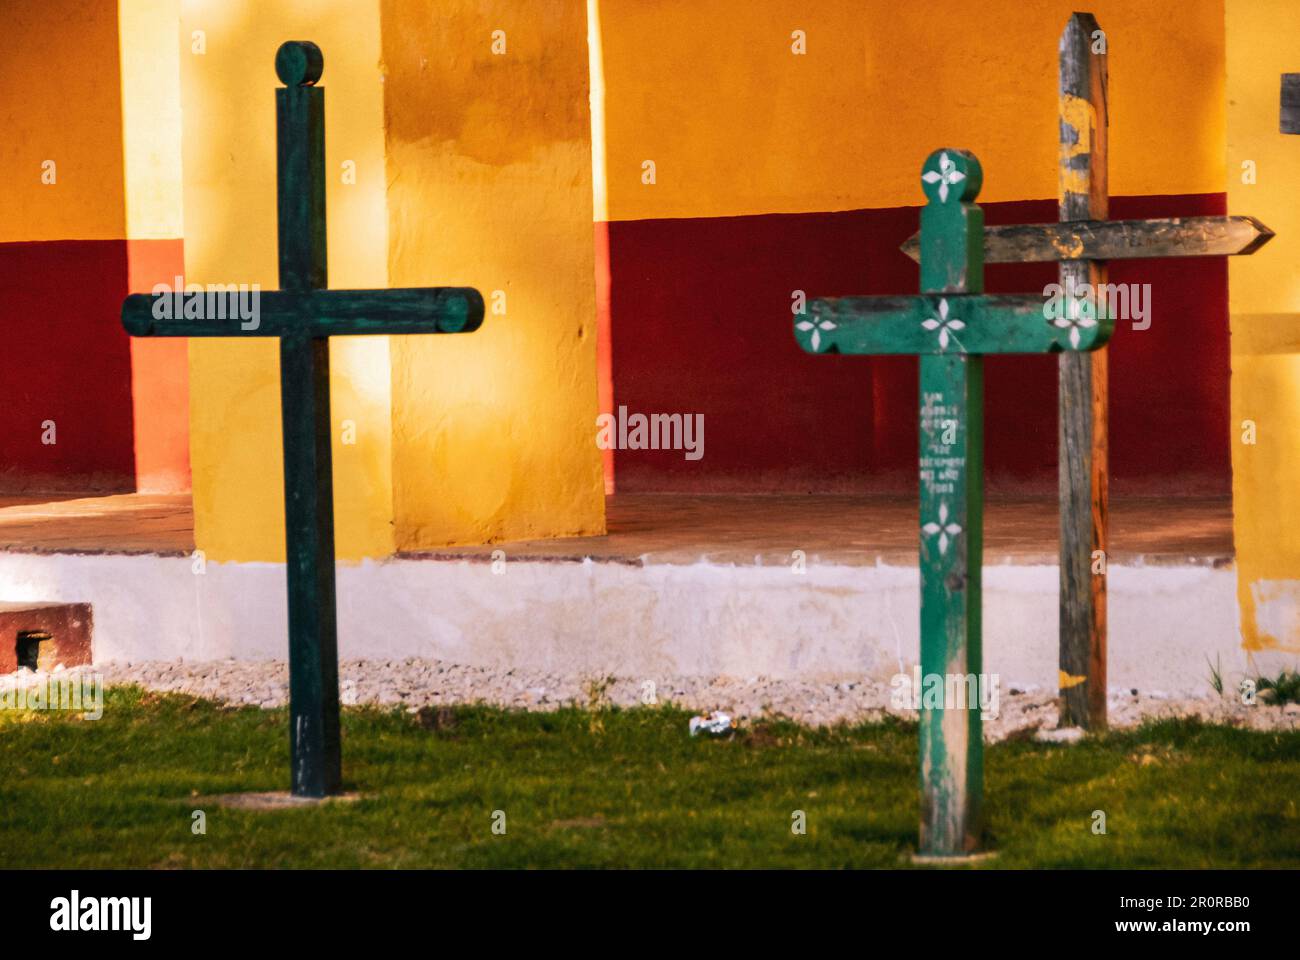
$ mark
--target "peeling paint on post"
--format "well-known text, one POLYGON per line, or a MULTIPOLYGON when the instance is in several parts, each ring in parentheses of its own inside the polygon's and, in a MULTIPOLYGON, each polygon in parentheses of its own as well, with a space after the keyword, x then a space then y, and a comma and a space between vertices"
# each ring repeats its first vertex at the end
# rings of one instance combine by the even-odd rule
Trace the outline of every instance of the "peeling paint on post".
MULTIPOLYGON (((1092 558, 1098 550, 1105 556, 1108 544, 1108 353, 1104 347, 1094 353, 1063 354, 1058 360, 1058 479, 1060 506, 1060 545, 1059 668, 1062 676, 1084 679, 1060 686, 1060 724, 1101 730, 1106 724, 1106 573, 1093 573, 1092 558)), ((1107 54, 1093 52, 1093 36, 1100 28, 1091 13, 1074 13, 1060 39, 1060 167, 1059 220, 1105 220, 1108 215, 1108 159, 1107 54)), ((1058 267, 1062 289, 1089 289, 1095 315, 1109 310, 1101 292, 1108 279, 1104 261, 1063 260, 1058 267)))
MULTIPOLYGON (((1042 295, 983 296, 983 214, 974 202, 982 184, 982 170, 973 153, 946 148, 932 153, 923 166, 922 185, 928 201, 921 214, 920 253, 922 295, 914 297, 845 297, 808 300, 806 316, 794 319, 796 339, 805 350, 813 353, 920 354, 920 476, 921 668, 923 691, 931 678, 974 677, 978 683, 982 672, 983 354, 1072 352, 1099 348, 1111 333, 1110 321, 1104 317, 1050 317, 1042 295)), ((932 704, 923 695, 919 738, 921 803, 920 854, 929 858, 959 857, 979 851, 982 839, 982 725, 977 691, 974 702, 932 704)))
MULTIPOLYGON (((923 691, 926 677, 975 674, 982 672, 983 356, 974 353, 946 353, 919 357, 920 418, 919 469, 920 486, 921 672, 923 691)), ((983 772, 982 719, 977 700, 976 709, 921 709, 919 733, 921 806, 919 851, 926 856, 970 853, 980 849, 983 830, 983 772)), ((973 203, 982 185, 982 169, 971 154, 958 196, 945 198, 936 189, 921 215, 921 291, 982 295, 983 291, 983 211, 973 203)), ((960 345, 965 330, 952 332, 960 345)))
MULTIPOLYGON (((983 358, 978 355, 953 354, 920 357, 921 678, 982 673, 981 639, 983 358)), ((921 852, 943 855, 978 850, 982 833, 982 726, 980 709, 961 709, 948 705, 938 710, 922 709, 920 722, 921 852)))
MULTIPOLYGON (((1143 220, 1111 220, 1069 221, 1047 224, 1016 224, 984 227, 984 263, 1020 263, 1054 261, 1070 259, 1102 260, 1251 255, 1271 239, 1274 232, 1254 217, 1229 215, 1184 217, 1143 220)), ((915 262, 920 260, 919 232, 903 243, 900 249, 915 262)))

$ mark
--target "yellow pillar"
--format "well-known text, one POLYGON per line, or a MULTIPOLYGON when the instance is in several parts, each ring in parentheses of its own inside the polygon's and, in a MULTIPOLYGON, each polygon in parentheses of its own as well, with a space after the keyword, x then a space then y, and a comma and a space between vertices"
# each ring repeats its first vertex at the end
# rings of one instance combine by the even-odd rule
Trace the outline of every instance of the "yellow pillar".
MULTIPOLYGON (((336 552, 342 560, 386 556, 403 547, 601 532, 603 524, 599 452, 595 446, 594 276, 591 235, 591 173, 585 20, 582 0, 534 11, 521 5, 343 0, 269 4, 250 0, 184 0, 181 25, 186 281, 277 286, 273 56, 284 39, 313 39, 325 54, 329 282, 335 288, 470 284, 482 288, 489 306, 484 329, 470 337, 334 339, 332 347, 336 552), (492 30, 505 29, 504 54, 492 53, 492 30)), ((267 341, 197 340, 191 343, 191 447, 197 544, 212 560, 265 561, 283 559, 282 482, 277 345, 267 341)))
POLYGON ((1258 255, 1230 260, 1234 498, 1234 521, 1242 634, 1247 651, 1300 652, 1300 138, 1279 133, 1280 73, 1300 71, 1300 7, 1290 0, 1227 0, 1226 11, 1228 132, 1227 162, 1229 209, 1255 214, 1278 233, 1258 255))
MULTIPOLYGON (((264 290, 277 288, 276 166, 273 59, 279 44, 288 39, 312 39, 325 53, 327 206, 330 286, 381 287, 388 285, 378 2, 323 0, 314 3, 270 4, 247 0, 184 0, 181 29, 186 280, 195 283, 258 283, 264 290), (346 162, 354 164, 355 184, 343 176, 346 162)), ((191 442, 196 541, 212 560, 283 560, 284 544, 278 345, 269 341, 195 340, 190 344, 191 442)), ((387 339, 359 338, 332 342, 336 551, 340 559, 385 555, 392 550, 390 406, 387 339), (355 443, 343 444, 344 420, 355 426, 355 443)))
POLYGON ((585 0, 530 4, 501 0, 385 0, 382 4, 390 234, 389 277, 394 286, 454 283, 481 288, 488 307, 482 330, 460 338, 393 338, 393 462, 395 530, 398 548, 421 548, 453 543, 603 533, 603 472, 594 433, 597 408, 592 172, 585 0))

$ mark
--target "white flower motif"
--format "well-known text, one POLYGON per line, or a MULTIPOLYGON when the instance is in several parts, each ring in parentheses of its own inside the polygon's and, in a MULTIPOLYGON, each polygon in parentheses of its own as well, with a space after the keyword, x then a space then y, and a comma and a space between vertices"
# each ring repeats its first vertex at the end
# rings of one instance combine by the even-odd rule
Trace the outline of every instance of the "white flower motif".
POLYGON ((1097 326, 1093 304, 1086 298, 1076 298, 1072 297, 1069 301, 1069 315, 1057 317, 1054 321, 1055 326, 1062 329, 1069 329, 1069 338, 1072 348, 1077 350, 1080 344, 1081 330, 1097 326), (1080 308, 1085 305, 1087 309, 1080 308))
POLYGON ((965 179, 966 175, 956 168, 956 166, 945 151, 940 154, 938 171, 931 170, 924 173, 922 179, 928 183, 939 183, 939 198, 941 203, 945 203, 948 197, 949 186, 959 183, 965 179))
POLYGON ((922 525, 922 532, 929 537, 938 534, 938 544, 940 555, 945 554, 949 541, 950 535, 953 539, 962 532, 962 527, 955 522, 948 522, 949 511, 946 503, 941 501, 938 517, 938 523, 932 522, 922 525))
POLYGON ((837 329, 837 325, 824 317, 815 317, 811 320, 802 320, 796 324, 796 329, 802 331, 812 331, 810 342, 814 352, 819 351, 821 340, 820 331, 830 332, 837 329))
POLYGON ((939 316, 929 318, 923 321, 922 325, 925 330, 938 330, 938 342, 941 350, 946 350, 950 340, 949 331, 960 331, 965 329, 965 322, 955 317, 949 318, 949 307, 946 298, 941 298, 938 311, 939 316))

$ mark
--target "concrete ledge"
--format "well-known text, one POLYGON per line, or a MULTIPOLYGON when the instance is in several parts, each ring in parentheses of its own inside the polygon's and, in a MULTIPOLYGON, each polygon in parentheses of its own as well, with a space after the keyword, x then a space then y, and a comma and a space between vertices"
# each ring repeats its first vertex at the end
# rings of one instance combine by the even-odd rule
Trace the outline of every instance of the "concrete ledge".
MULTIPOLYGON (((417 655, 488 667, 513 666, 564 673, 655 677, 669 674, 820 679, 887 677, 910 668, 918 656, 918 572, 915 566, 809 564, 801 575, 787 566, 519 561, 496 564, 460 559, 396 559, 338 567, 340 655, 345 658, 398 659, 417 655)), ((286 617, 283 565, 211 563, 198 575, 187 557, 0 553, 0 597, 91 604, 95 610, 95 661, 270 659, 286 656, 286 617)), ((1248 669, 1238 630, 1235 570, 1195 563, 1154 566, 1109 565, 1110 685, 1181 694, 1205 694, 1211 663, 1218 662, 1225 674, 1248 669)), ((1057 673, 1057 567, 1009 562, 985 567, 985 671, 1000 674, 1004 684, 1055 688, 1057 673)))

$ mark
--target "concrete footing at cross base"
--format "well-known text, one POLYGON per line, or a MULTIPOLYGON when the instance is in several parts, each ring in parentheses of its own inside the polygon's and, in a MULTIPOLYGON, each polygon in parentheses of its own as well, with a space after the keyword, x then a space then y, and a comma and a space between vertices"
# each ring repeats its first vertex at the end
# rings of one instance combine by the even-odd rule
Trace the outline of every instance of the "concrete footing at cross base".
POLYGON ((998 853, 995 849, 949 856, 914 853, 905 859, 913 865, 925 867, 975 867, 985 864, 992 864, 996 861, 998 853))
MULTIPOLYGON (((809 563, 802 574, 786 566, 576 561, 398 558, 337 567, 340 657, 369 659, 434 658, 478 666, 651 679, 668 675, 887 680, 901 669, 910 671, 918 656, 918 569, 912 566, 809 563)), ((186 556, 0 553, 0 594, 5 600, 90 603, 94 618, 94 662, 159 660, 282 659, 286 654, 287 619, 283 565, 209 563, 201 574, 186 556)), ((1212 663, 1227 677, 1294 666, 1295 654, 1248 658, 1240 643, 1235 571, 1230 567, 1191 563, 1109 567, 1109 686, 1175 694, 1207 694, 1212 663)), ((984 568, 985 671, 1005 684, 1053 689, 1057 682, 1057 568, 1051 565, 1003 563, 984 568)))

